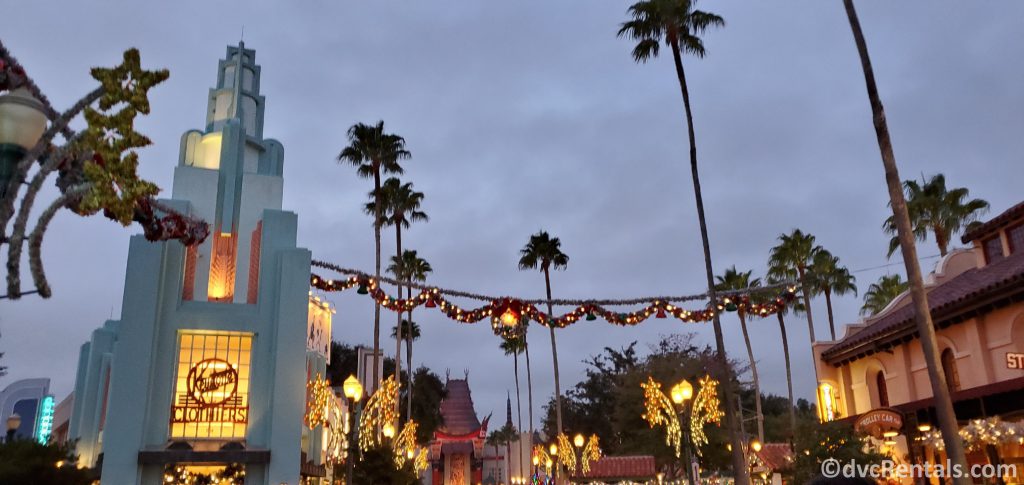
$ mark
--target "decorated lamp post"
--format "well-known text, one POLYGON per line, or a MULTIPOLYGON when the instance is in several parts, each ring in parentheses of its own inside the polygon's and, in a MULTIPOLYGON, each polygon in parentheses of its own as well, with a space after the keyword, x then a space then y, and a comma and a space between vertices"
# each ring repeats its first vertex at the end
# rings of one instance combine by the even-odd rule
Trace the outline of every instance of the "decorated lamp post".
POLYGON ((20 427, 22 419, 19 414, 15 413, 8 417, 6 423, 7 427, 6 434, 6 443, 10 443, 14 440, 16 431, 20 427))
MULTIPOLYGON (((28 89, 21 87, 0 96, 0 200, 5 197, 10 179, 15 175, 17 165, 32 147, 38 142, 46 128, 47 122, 43 104, 30 94, 28 89)), ((19 184, 23 181, 18 179, 19 184)))
POLYGON ((357 423, 355 419, 356 413, 356 404, 361 400, 363 392, 363 388, 360 382, 354 375, 350 375, 343 383, 343 390, 344 394, 348 400, 349 408, 348 416, 349 438, 349 447, 347 459, 347 485, 353 485, 354 463, 356 455, 356 435, 357 423))
POLYGON ((660 384, 650 377, 646 383, 641 384, 645 397, 645 410, 643 417, 651 427, 664 424, 666 428, 666 444, 673 447, 677 457, 681 457, 684 446, 687 452, 687 471, 691 484, 698 484, 699 476, 696 458, 701 455, 700 447, 708 442, 704 427, 708 423, 719 423, 723 415, 718 396, 718 381, 708 376, 699 379, 700 388, 694 395, 694 387, 685 379, 676 384, 670 391, 671 398, 663 393, 660 384))

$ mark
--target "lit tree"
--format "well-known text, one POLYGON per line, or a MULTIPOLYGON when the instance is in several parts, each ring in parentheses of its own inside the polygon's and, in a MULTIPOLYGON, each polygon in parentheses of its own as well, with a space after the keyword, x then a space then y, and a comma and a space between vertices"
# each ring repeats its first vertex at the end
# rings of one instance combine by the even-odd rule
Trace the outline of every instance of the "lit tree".
POLYGON ((0 153, 0 247, 7 246, 7 298, 18 299, 22 295, 20 266, 24 248, 27 243, 30 269, 35 289, 30 291, 48 299, 52 294, 43 266, 41 248, 49 224, 60 210, 66 208, 82 216, 99 213, 126 226, 137 221, 143 228, 145 237, 152 241, 178 240, 187 245, 201 243, 210 230, 205 222, 180 213, 153 199, 160 190, 156 185, 137 176, 138 149, 151 143, 149 139, 135 130, 135 117, 151 112, 147 91, 170 76, 167 70, 151 71, 142 69, 138 49, 125 50, 122 63, 114 68, 92 68, 91 75, 100 84, 63 113, 58 113, 10 52, 0 42, 0 92, 7 91, 2 97, 4 116, 15 116, 18 120, 5 125, 3 149, 0 153), (60 195, 39 213, 34 227, 29 231, 29 220, 43 184, 55 173, 60 195), (83 112, 86 128, 78 133, 68 125, 83 112), (59 135, 65 141, 61 146, 55 142, 59 135))
MULTIPOLYGON (((347 135, 350 144, 342 150, 336 159, 341 163, 353 165, 356 169, 357 175, 362 178, 372 178, 374 182, 373 197, 379 197, 381 193, 381 173, 402 174, 404 170, 398 161, 411 158, 411 153, 405 149, 404 137, 384 132, 384 121, 379 121, 376 125, 356 124, 349 128, 347 135)), ((382 215, 383 204, 377 199, 375 205, 375 213, 373 219, 375 246, 375 278, 379 280, 381 271, 381 228, 384 221, 382 215)), ((375 302, 374 321, 374 353, 372 379, 374 383, 379 382, 380 327, 380 304, 375 302)))

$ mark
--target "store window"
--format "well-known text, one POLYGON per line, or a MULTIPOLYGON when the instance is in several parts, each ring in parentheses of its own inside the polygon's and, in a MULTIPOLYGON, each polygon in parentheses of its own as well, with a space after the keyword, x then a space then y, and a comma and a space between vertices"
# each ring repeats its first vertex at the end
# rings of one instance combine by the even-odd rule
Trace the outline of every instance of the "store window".
POLYGON ((1007 230, 1007 234, 1009 241, 1010 254, 1015 254, 1020 251, 1024 250, 1024 222, 1007 230))
POLYGON ((878 371, 875 376, 878 401, 878 407, 889 407, 889 400, 887 391, 887 387, 885 375, 883 371, 878 371))
POLYGON ((239 439, 245 437, 248 415, 250 366, 252 334, 237 332, 186 332, 180 332, 179 354, 172 407, 170 430, 171 438, 198 439, 239 439))
POLYGON ((956 362, 956 358, 951 348, 946 348, 941 355, 941 362, 946 379, 948 388, 952 392, 958 391, 960 388, 960 382, 956 362))
POLYGON ((1001 239, 998 235, 983 241, 983 246, 986 263, 991 264, 1003 259, 1004 257, 1001 239))

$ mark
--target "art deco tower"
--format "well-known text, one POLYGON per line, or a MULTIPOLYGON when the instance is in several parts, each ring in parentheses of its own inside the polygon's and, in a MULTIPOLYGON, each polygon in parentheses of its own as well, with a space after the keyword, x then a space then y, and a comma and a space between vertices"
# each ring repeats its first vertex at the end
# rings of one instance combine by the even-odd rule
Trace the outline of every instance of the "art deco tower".
POLYGON ((169 206, 209 221, 212 233, 203 244, 187 248, 176 242, 151 243, 140 236, 131 237, 121 320, 108 322, 82 347, 70 435, 80 438, 79 452, 86 465, 94 464, 102 451, 102 484, 161 483, 167 466, 243 464, 246 484, 298 484, 307 371, 307 322, 310 252, 296 247, 297 215, 282 210, 283 148, 278 141, 263 138, 265 99, 260 93, 260 68, 255 62, 255 52, 241 45, 227 48, 227 57, 219 62, 215 87, 209 91, 205 128, 184 133, 169 206))

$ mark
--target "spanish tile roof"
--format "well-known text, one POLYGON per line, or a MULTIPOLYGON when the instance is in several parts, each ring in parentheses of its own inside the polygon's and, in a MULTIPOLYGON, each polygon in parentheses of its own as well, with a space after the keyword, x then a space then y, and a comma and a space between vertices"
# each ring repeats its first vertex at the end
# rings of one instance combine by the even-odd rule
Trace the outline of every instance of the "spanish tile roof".
POLYGON ((1024 202, 1021 202, 986 222, 975 226, 970 230, 965 232, 961 239, 964 244, 983 237, 998 230, 1001 226, 1013 220, 1024 217, 1024 202))
POLYGON ((790 445, 787 443, 765 443, 760 451, 755 453, 762 464, 771 470, 775 471, 788 469, 792 465, 793 455, 790 445))
POLYGON ((598 479, 647 479, 654 478, 657 472, 654 457, 649 455, 639 455, 637 456, 611 456, 603 457, 591 464, 590 472, 584 475, 583 478, 598 479))
MULTIPOLYGON (((940 328, 956 323, 970 317, 969 311, 985 307, 996 308, 1007 305, 1024 297, 1024 251, 983 267, 971 269, 929 290, 928 299, 934 324, 940 328)), ((842 339, 822 353, 823 359, 834 366, 869 355, 889 345, 917 337, 914 305, 905 305, 869 324, 859 331, 842 339)))
POLYGON ((449 379, 446 384, 446 398, 441 402, 440 409, 443 419, 443 424, 439 430, 453 435, 462 435, 476 431, 480 428, 480 423, 475 412, 470 390, 467 379, 449 379))

